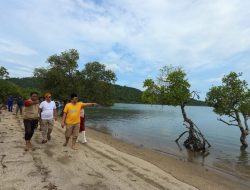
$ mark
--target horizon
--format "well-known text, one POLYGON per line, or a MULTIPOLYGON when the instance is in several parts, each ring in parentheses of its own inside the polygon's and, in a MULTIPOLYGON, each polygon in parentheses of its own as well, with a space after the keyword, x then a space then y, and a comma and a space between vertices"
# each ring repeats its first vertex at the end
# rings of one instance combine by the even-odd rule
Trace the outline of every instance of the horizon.
POLYGON ((116 73, 118 79, 115 84, 143 90, 143 81, 148 78, 156 79, 159 73, 159 69, 166 65, 181 66, 186 72, 192 89, 200 92, 201 99, 205 99, 206 94, 212 86, 221 84, 222 77, 232 71, 244 73, 242 77, 250 84, 250 66, 249 62, 250 42, 250 25, 248 19, 250 15, 250 1, 240 0, 199 1, 195 0, 173 2, 169 0, 150 0, 146 2, 141 0, 134 1, 130 0, 109 0, 105 1, 101 0, 63 0, 23 1, 12 0, 0 2, 0 10, 2 14, 0 21, 2 28, 0 35, 0 65, 6 68, 12 77, 31 77, 35 68, 47 67, 46 59, 51 55, 73 48, 78 50, 80 55, 79 70, 83 69, 84 65, 89 62, 98 61, 116 73))

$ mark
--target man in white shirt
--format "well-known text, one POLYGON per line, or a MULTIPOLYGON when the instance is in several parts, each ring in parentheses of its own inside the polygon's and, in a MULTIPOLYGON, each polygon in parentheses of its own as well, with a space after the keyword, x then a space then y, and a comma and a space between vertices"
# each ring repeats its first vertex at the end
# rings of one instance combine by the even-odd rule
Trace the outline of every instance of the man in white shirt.
POLYGON ((54 119, 57 120, 57 115, 56 106, 55 102, 51 100, 51 95, 50 93, 46 93, 45 95, 45 99, 39 106, 39 114, 41 119, 42 125, 42 139, 43 137, 42 144, 47 143, 47 141, 51 139, 51 133, 53 129, 54 123, 54 119))

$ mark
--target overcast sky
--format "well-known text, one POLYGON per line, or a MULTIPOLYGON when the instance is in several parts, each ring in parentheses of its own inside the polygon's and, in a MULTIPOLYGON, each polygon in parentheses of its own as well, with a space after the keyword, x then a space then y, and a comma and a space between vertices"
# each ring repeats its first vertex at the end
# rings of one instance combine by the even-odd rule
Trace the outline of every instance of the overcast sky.
POLYGON ((160 68, 166 65, 182 66, 186 71, 193 90, 199 91, 203 99, 210 86, 220 84, 220 79, 231 71, 243 72, 243 78, 250 82, 250 0, 244 0, 112 0, 10 0, 6 1, 0 0, 0 7, 0 56, 0 65, 7 68, 11 77, 21 77, 32 76, 35 67, 47 67, 46 59, 51 55, 68 49, 75 48, 80 52, 79 69, 83 68, 85 63, 93 61, 99 61, 115 72, 118 79, 117 84, 135 87, 141 89, 145 78, 156 78, 160 68))

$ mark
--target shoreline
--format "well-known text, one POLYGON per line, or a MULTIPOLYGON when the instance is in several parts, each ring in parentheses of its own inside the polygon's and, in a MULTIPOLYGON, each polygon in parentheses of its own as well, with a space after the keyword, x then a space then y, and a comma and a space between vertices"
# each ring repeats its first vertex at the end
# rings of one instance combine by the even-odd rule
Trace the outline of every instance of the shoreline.
POLYGON ((169 173, 179 180, 194 186, 199 189, 221 189, 219 190, 228 189, 232 190, 236 189, 247 190, 250 188, 250 183, 236 175, 229 171, 221 169, 207 165, 202 166, 201 164, 193 163, 180 158, 176 155, 167 152, 163 152, 146 148, 144 147, 129 143, 122 140, 114 137, 110 134, 101 130, 87 127, 86 133, 88 137, 92 138, 115 148, 118 150, 137 157, 149 162, 169 173), (183 168, 180 170, 176 170, 176 168, 183 168))
POLYGON ((114 138, 110 135, 88 128, 86 133, 88 142, 87 144, 78 144, 78 151, 73 150, 69 147, 62 147, 64 140, 64 129, 61 128, 59 122, 55 122, 54 128, 51 141, 45 144, 41 144, 41 133, 37 129, 32 139, 32 143, 34 147, 33 151, 24 152, 23 128, 22 117, 3 111, 0 124, 0 143, 1 155, 0 176, 1 188, 6 189, 43 189, 54 190, 58 189, 62 190, 75 189, 80 190, 84 189, 89 190, 99 189, 106 190, 128 189, 145 190, 161 189, 180 190, 211 190, 231 190, 236 189, 247 190, 249 187, 225 176, 219 174, 209 169, 168 156, 161 153, 150 150, 130 144, 114 138))

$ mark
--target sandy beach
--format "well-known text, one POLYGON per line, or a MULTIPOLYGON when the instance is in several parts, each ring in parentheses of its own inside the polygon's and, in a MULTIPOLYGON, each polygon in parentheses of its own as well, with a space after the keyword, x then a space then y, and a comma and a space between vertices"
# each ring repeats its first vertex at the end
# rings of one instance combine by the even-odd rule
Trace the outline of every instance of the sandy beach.
POLYGON ((152 190, 156 189, 167 190, 198 190, 216 190, 230 190, 237 189, 246 190, 250 187, 238 181, 234 178, 209 169, 149 150, 129 144, 113 138, 106 134, 90 129, 87 130, 88 144, 78 144, 78 151, 73 150, 69 147, 62 147, 64 140, 64 129, 60 129, 60 124, 56 121, 52 135, 52 140, 45 144, 41 144, 41 132, 37 129, 34 135, 32 141, 34 147, 33 151, 25 152, 24 147, 23 133, 24 133, 22 118, 11 113, 4 111, 1 115, 0 130, 0 190, 36 190, 47 189, 51 190, 55 189, 66 190, 72 189, 76 190, 80 189, 93 190, 116 190, 120 189, 128 190, 132 189, 141 190, 152 190))

